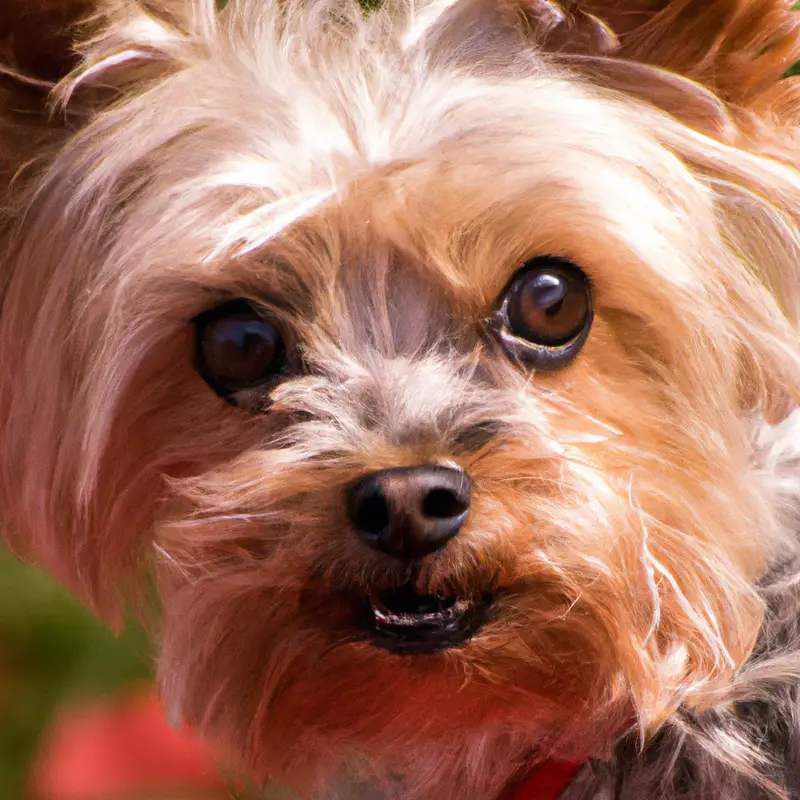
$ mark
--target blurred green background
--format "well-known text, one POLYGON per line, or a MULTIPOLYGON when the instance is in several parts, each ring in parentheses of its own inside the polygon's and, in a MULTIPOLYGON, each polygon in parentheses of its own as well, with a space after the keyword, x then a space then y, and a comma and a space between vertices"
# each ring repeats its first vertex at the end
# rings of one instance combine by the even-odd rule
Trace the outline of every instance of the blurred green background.
POLYGON ((175 732, 167 723, 157 699, 153 681, 153 659, 142 629, 131 625, 119 637, 98 622, 63 589, 40 570, 20 563, 0 547, 0 800, 254 800, 292 800, 292 794, 278 788, 257 792, 233 789, 230 781, 223 778, 207 749, 183 732, 175 732), (127 774, 131 789, 107 791, 101 785, 110 777, 124 785, 127 774), (148 783, 159 788, 134 786, 131 775, 148 783))
POLYGON ((28 796, 28 771, 43 735, 58 709, 82 701, 107 697, 147 682, 151 672, 147 646, 140 630, 131 628, 118 638, 99 624, 60 588, 38 570, 20 564, 0 549, 0 800, 22 800, 28 796))

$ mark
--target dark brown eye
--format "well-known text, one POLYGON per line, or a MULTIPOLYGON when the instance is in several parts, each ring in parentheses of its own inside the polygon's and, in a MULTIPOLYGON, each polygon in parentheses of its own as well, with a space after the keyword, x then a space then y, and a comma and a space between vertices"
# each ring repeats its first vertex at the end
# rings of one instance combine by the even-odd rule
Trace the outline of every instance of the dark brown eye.
POLYGON ((220 396, 226 397, 240 390, 261 386, 283 369, 286 359, 286 349, 283 337, 277 325, 255 310, 247 301, 237 300, 203 313, 196 319, 198 372, 220 396))
POLYGON ((556 257, 545 256, 530 260, 518 271, 501 300, 501 305, 496 315, 496 327, 506 348, 512 355, 541 369, 555 369, 563 366, 575 357, 585 342, 592 322, 591 290, 587 277, 578 267, 568 260, 556 257))

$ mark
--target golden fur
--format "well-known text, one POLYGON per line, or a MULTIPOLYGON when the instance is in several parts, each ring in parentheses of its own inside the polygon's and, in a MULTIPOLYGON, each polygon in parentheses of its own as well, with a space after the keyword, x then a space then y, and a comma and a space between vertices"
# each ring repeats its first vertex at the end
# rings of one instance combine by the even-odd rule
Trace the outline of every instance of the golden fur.
MULTIPOLYGON (((778 79, 800 53, 800 21, 779 0, 694 0, 555 3, 477 0, 390 5, 368 17, 346 2, 233 0, 221 13, 210 0, 102 0, 80 32, 81 64, 58 85, 52 117, 36 109, 49 67, 34 73, 19 58, 0 80, 2 187, 2 313, 0 317, 0 490, 5 534, 15 551, 42 564, 112 623, 127 602, 147 613, 146 573, 154 571, 160 590, 160 673, 167 706, 214 741, 230 763, 261 782, 278 776, 306 795, 355 777, 404 798, 494 798, 527 757, 602 757, 628 725, 649 738, 679 709, 723 706, 754 649, 765 611, 756 583, 793 536, 754 455, 754 438, 766 423, 780 423, 800 397, 800 174, 797 170, 795 81, 778 79), (368 551, 348 531, 341 499, 345 486, 369 470, 431 462, 460 465, 478 486, 467 529, 418 573, 419 589, 498 593, 493 620, 462 649, 406 658, 374 649, 348 629, 344 596, 406 581, 408 569, 368 551), (541 252, 566 256, 588 272, 597 320, 576 363, 552 375, 522 371, 485 336, 485 318, 518 264, 541 252), (307 371, 276 388, 270 413, 223 404, 195 372, 191 319, 230 297, 251 297, 281 308, 302 347, 307 371)), ((735 768, 758 776, 758 765, 743 757, 735 768)))

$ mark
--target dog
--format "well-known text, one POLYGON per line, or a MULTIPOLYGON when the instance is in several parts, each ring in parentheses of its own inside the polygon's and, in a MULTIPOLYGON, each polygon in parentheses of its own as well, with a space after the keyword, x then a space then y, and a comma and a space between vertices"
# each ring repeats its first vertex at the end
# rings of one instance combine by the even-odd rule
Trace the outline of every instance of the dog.
POLYGON ((798 797, 800 787, 800 290, 799 87, 786 72, 800 56, 800 18, 784 0, 395 0, 368 12, 347 0, 100 0, 5 1, 0 86, 0 502, 3 536, 19 556, 43 566, 113 627, 132 609, 152 627, 164 706, 172 720, 195 726, 233 771, 258 785, 287 784, 302 797, 491 800, 508 796, 578 800, 748 800, 798 797))

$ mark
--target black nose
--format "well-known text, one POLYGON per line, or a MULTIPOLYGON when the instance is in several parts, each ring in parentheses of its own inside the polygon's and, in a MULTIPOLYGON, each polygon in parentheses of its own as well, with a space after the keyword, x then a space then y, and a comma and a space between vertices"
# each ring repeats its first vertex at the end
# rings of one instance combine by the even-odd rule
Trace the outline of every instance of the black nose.
POLYGON ((440 549, 459 532, 469 513, 471 482, 467 475, 460 470, 434 466, 381 470, 367 475, 350 488, 348 494, 348 508, 350 517, 360 538, 371 547, 400 558, 419 558, 440 549))

